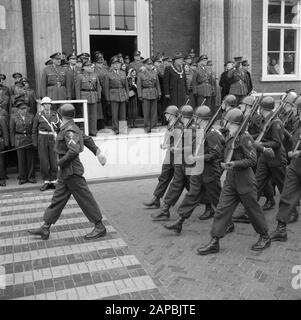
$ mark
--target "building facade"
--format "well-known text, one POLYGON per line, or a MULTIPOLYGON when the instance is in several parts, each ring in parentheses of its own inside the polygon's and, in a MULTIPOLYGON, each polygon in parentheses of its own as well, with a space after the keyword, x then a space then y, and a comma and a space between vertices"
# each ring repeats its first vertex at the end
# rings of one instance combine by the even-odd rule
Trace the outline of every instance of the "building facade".
POLYGON ((223 70, 225 61, 232 60, 234 56, 240 56, 249 61, 255 90, 259 92, 282 92, 293 87, 301 93, 301 0, 21 0, 0 0, 0 72, 7 75, 7 85, 11 80, 11 74, 16 71, 20 71, 29 78, 32 85, 39 89, 39 82, 45 62, 51 53, 59 51, 70 53, 93 52, 97 50, 104 52, 107 61, 113 54, 121 52, 130 55, 137 49, 142 52, 144 58, 160 52, 171 55, 178 51, 185 53, 194 48, 197 55, 206 53, 213 62, 216 73, 220 74, 223 70))

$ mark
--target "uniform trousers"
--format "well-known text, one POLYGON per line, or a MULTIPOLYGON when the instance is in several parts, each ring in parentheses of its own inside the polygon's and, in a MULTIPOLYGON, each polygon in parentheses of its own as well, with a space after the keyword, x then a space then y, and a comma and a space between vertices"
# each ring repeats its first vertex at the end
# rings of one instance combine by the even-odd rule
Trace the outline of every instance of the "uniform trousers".
POLYGON ((172 164, 163 164, 162 167, 160 176, 158 178, 159 181, 153 194, 157 198, 162 198, 164 195, 169 185, 173 178, 174 174, 174 165, 172 164))
POLYGON ((242 194, 240 193, 243 186, 236 187, 234 180, 234 173, 229 171, 228 171, 221 194, 215 215, 211 232, 211 236, 214 237, 221 238, 225 235, 227 228, 231 222, 233 214, 240 201, 242 203, 253 227, 258 234, 265 235, 268 230, 266 221, 261 208, 257 200, 257 190, 256 183, 255 179, 249 179, 246 181, 242 178, 247 176, 243 175, 240 183, 252 184, 250 185, 249 192, 242 194))
POLYGON ((19 180, 27 180, 33 178, 35 178, 34 169, 34 152, 33 148, 25 148, 21 149, 18 149, 17 152, 18 161, 19 175, 19 180))
POLYGON ((118 102, 112 101, 111 104, 112 122, 112 127, 114 131, 118 131, 119 133, 119 121, 125 121, 126 119, 126 102, 118 102))
MULTIPOLYGON (((0 181, 5 181, 6 179, 5 163, 5 160, 4 155, 0 154, 0 176, 0 181)), ((0 153, 1 153, 2 150, 0 150, 0 153)))
POLYGON ((157 99, 150 100, 144 99, 143 100, 142 105, 143 109, 144 121, 144 128, 147 129, 152 129, 152 128, 156 127, 158 119, 157 118, 157 99))
POLYGON ((194 175, 190 176, 190 180, 189 182, 190 186, 189 190, 186 194, 178 210, 178 214, 182 217, 186 219, 190 217, 194 210, 199 204, 203 193, 205 191, 209 201, 213 204, 214 207, 217 207, 219 201, 219 197, 221 192, 221 187, 220 178, 218 177, 213 181, 208 183, 204 183, 203 176, 202 174, 200 175, 194 175))
POLYGON ((43 181, 47 181, 52 182, 57 180, 57 166, 56 155, 54 151, 54 148, 55 140, 53 135, 39 135, 38 138, 38 151, 40 163, 40 169, 43 181))
POLYGON ((174 175, 172 181, 169 186, 167 193, 164 199, 165 203, 170 206, 174 206, 180 197, 185 187, 188 191, 189 189, 189 182, 190 176, 186 175, 185 170, 185 166, 181 165, 175 165, 174 168, 174 175))
POLYGON ((283 166, 274 167, 270 167, 265 159, 261 156, 258 161, 256 172, 256 176, 258 191, 258 199, 259 199, 265 189, 266 185, 268 184, 270 179, 275 183, 280 193, 282 193, 285 177, 285 167, 283 166))
POLYGON ((288 223, 292 214, 295 210, 301 196, 301 176, 296 172, 292 166, 288 166, 286 173, 286 176, 282 193, 280 199, 279 208, 277 216, 277 220, 284 223, 288 223))
POLYGON ((92 135, 96 135, 97 133, 97 103, 88 103, 88 116, 89 130, 89 134, 92 135))
POLYGON ((102 215, 100 211, 99 207, 96 201, 88 187, 87 183, 84 177, 77 175, 73 175, 66 179, 59 179, 50 206, 46 210, 44 214, 44 222, 47 224, 55 224, 59 218, 61 214, 71 195, 73 196, 83 212, 90 222, 95 223, 99 223, 102 219, 102 215))

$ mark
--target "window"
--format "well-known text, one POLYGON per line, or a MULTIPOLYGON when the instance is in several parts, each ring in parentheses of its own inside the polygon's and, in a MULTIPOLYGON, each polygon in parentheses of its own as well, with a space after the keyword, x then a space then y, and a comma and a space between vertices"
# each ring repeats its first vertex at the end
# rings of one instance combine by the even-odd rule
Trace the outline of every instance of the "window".
POLYGON ((90 26, 90 30, 94 30, 116 32, 136 32, 136 0, 89 0, 89 8, 90 26))
POLYGON ((301 48, 301 23, 300 14, 301 0, 264 0, 264 5, 263 24, 264 28, 263 55, 263 80, 295 80, 301 78, 300 60, 301 48))

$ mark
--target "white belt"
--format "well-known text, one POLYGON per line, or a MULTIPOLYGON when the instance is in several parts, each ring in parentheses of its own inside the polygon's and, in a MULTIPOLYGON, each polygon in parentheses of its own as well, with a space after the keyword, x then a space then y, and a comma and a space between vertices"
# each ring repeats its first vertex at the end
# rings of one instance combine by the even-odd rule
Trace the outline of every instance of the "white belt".
POLYGON ((39 134, 44 135, 53 135, 53 133, 52 132, 44 131, 40 131, 39 129, 39 134))

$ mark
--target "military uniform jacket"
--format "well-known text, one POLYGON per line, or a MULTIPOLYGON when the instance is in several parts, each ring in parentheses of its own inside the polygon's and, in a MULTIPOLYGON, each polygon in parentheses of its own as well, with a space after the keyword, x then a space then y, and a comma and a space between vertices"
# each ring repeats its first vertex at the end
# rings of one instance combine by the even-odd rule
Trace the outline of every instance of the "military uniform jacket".
POLYGON ((10 95, 9 88, 5 86, 1 85, 0 86, 0 108, 1 108, 7 111, 9 110, 9 105, 10 95))
POLYGON ((35 117, 34 116, 32 135, 33 145, 37 147, 38 141, 39 130, 40 131, 45 132, 52 133, 52 130, 49 124, 52 124, 55 131, 58 131, 60 123, 60 119, 57 112, 55 111, 50 111, 50 116, 47 116, 45 112, 41 111, 41 112, 37 113, 35 117), (49 122, 47 123, 46 119, 49 122))
POLYGON ((102 88, 101 88, 97 74, 94 72, 89 73, 85 72, 81 74, 80 73, 77 77, 76 84, 76 99, 79 99, 77 100, 83 99, 88 101, 88 103, 94 104, 100 101, 102 88))
MULTIPOLYGON (((292 168, 301 179, 301 157, 300 157, 296 159, 291 159, 290 168, 292 168)), ((298 130, 297 128, 292 138, 292 147, 290 151, 293 151, 295 148, 298 142, 301 138, 301 127, 299 124, 298 130)), ((297 150, 300 151, 301 149, 301 144, 300 144, 297 150)))
POLYGON ((139 61, 138 62, 134 61, 129 64, 129 68, 132 68, 136 70, 136 71, 138 75, 140 69, 143 65, 143 62, 139 61))
POLYGON ((37 110, 36 103, 36 96, 34 90, 30 89, 26 89, 25 91, 24 89, 24 99, 25 103, 29 106, 29 112, 32 114, 36 114, 37 110))
POLYGON ((251 120, 249 124, 248 131, 248 132, 253 138, 255 141, 258 136, 261 130, 262 123, 262 119, 260 115, 256 113, 255 113, 251 120))
POLYGON ((8 112, 0 107, 0 118, 4 118, 5 122, 6 120, 7 125, 9 125, 8 118, 9 120, 8 112))
POLYGON ((249 71, 245 71, 245 81, 244 79, 246 86, 247 90, 247 94, 250 94, 253 89, 253 85, 251 75, 249 71))
MULTIPOLYGON (((267 157, 267 156, 263 154, 262 153, 260 157, 262 157, 270 167, 286 166, 287 162, 286 153, 283 144, 284 135, 283 130, 283 126, 281 120, 278 118, 273 121, 270 127, 270 128, 265 134, 262 140, 262 147, 258 147, 258 151, 262 152, 264 147, 267 148, 272 148, 275 154, 274 158, 267 157)), ((264 120, 262 120, 262 127, 264 124, 264 120)))
POLYGON ((2 151, 6 148, 5 147, 9 146, 9 135, 7 121, 4 117, 0 116, 0 151, 2 151))
POLYGON ((66 69, 66 85, 67 95, 67 99, 71 100, 75 100, 76 99, 75 86, 77 79, 78 75, 81 74, 81 69, 76 66, 75 66, 73 70, 69 65, 66 69))
POLYGON ((49 96, 52 100, 66 100, 67 96, 66 87, 66 68, 60 66, 56 67, 52 66, 48 66, 43 70, 40 89, 41 91, 41 97, 49 96))
POLYGON ((98 75, 98 78, 101 86, 103 87, 104 85, 105 76, 108 72, 108 68, 106 66, 102 64, 103 65, 96 65, 95 68, 94 72, 98 75))
POLYGON ((193 94, 202 96, 207 97, 211 96, 212 94, 212 76, 208 70, 202 67, 201 67, 197 69, 195 73, 192 81, 193 85, 193 94))
POLYGON ((11 117, 10 122, 10 129, 11 145, 14 147, 18 147, 27 145, 32 143, 32 136, 33 122, 34 116, 26 111, 25 120, 22 118, 19 111, 17 111, 14 116, 15 117, 11 117))
POLYGON ((61 127, 56 140, 54 150, 58 156, 58 166, 60 167, 59 174, 60 179, 68 179, 70 176, 75 175, 82 176, 84 172, 84 168, 79 158, 79 154, 83 151, 84 146, 84 142, 83 135, 79 128, 75 124, 73 120, 70 120, 61 127))
POLYGON ((228 72, 228 78, 230 82, 230 87, 229 94, 237 95, 240 96, 244 96, 248 94, 247 90, 246 81, 246 77, 245 72, 241 69, 237 69, 235 68, 229 71, 228 72))
MULTIPOLYGON (((239 138, 236 142, 235 147, 231 161, 235 162, 234 163, 234 169, 227 171, 226 179, 225 183, 229 184, 233 188, 240 194, 245 194, 254 191, 254 186, 256 186, 256 179, 252 167, 256 166, 257 161, 257 157, 255 144, 253 138, 247 133, 242 133, 239 138)), ((226 141, 225 158, 231 146, 233 136, 226 141)))
POLYGON ((158 99, 161 94, 159 79, 156 71, 152 71, 146 70, 144 72, 140 72, 138 75, 137 82, 137 86, 138 98, 142 98, 148 100, 154 100, 158 99))
POLYGON ((225 96, 229 94, 230 86, 230 80, 228 78, 228 71, 226 71, 222 73, 221 76, 219 83, 219 87, 220 86, 222 90, 221 91, 221 96, 222 100, 223 100, 225 96))
POLYGON ((129 97, 129 93, 128 82, 125 73, 120 71, 119 73, 118 73, 114 71, 109 71, 105 76, 105 80, 104 78, 105 83, 104 87, 106 100, 110 102, 123 102, 127 101, 129 97))

